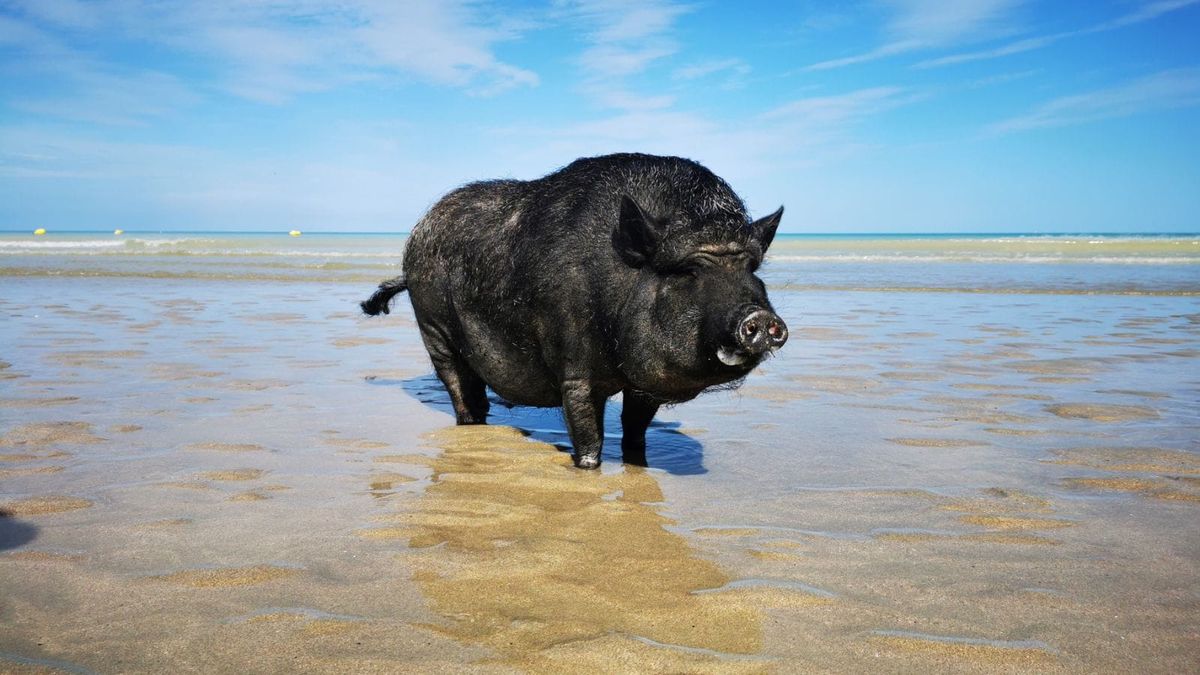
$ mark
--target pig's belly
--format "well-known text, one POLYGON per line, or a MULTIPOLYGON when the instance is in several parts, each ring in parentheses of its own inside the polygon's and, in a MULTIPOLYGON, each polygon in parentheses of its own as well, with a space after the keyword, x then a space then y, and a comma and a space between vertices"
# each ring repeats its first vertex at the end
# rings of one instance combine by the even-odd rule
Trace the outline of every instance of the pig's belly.
POLYGON ((463 317, 462 325, 465 343, 461 353, 475 372, 502 398, 515 404, 545 407, 561 406, 561 392, 560 385, 553 372, 547 368, 535 343, 528 340, 507 338, 486 326, 463 317))

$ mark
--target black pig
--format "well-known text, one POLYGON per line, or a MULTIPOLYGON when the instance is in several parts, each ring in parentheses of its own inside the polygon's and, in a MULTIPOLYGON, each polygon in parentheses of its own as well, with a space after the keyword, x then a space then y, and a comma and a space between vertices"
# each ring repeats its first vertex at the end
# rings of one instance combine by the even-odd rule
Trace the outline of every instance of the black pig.
POLYGON ((600 465, 605 401, 621 391, 624 461, 644 464, 645 431, 660 405, 690 400, 708 388, 738 382, 788 339, 787 325, 772 311, 763 282, 755 274, 777 229, 783 209, 751 223, 741 200, 723 180, 691 160, 638 154, 617 154, 581 159, 537 181, 497 180, 468 184, 441 198, 414 228, 406 246, 402 276, 386 282, 361 307, 366 314, 388 313, 391 297, 408 289, 424 344, 452 402, 459 424, 484 424, 489 408, 485 385, 510 402, 541 407, 563 406, 577 467, 594 468, 600 465))

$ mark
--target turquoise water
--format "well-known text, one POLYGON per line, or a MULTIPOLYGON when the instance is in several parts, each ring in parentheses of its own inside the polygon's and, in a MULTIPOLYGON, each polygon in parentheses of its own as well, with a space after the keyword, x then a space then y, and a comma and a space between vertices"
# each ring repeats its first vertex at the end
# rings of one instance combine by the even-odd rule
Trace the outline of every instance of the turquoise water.
MULTIPOLYGON (((942 291, 1021 293, 1107 293, 1188 295, 1200 292, 1200 235, 1186 234, 904 234, 782 234, 774 242, 762 273, 769 285, 800 290, 942 291)), ((398 274, 406 234, 320 233, 293 237, 283 233, 174 233, 52 233, 41 236, 24 233, 0 233, 0 276, 56 276, 290 280, 369 283, 398 274)))

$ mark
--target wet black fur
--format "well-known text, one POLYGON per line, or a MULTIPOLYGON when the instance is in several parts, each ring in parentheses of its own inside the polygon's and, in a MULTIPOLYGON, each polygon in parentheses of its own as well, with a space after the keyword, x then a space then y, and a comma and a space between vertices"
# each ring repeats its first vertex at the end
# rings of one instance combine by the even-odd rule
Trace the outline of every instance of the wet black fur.
POLYGON ((773 237, 783 210, 751 223, 741 200, 723 180, 690 159, 633 154, 620 154, 578 160, 544 178, 532 181, 498 180, 473 183, 448 193, 416 224, 406 246, 402 277, 385 282, 361 307, 368 314, 387 313, 390 299, 408 289, 421 334, 439 377, 446 384, 460 424, 485 423, 488 407, 485 384, 509 401, 534 406, 563 406, 578 465, 592 467, 599 464, 605 399, 623 391, 623 449, 627 461, 643 460, 645 431, 660 404, 689 400, 707 389, 738 382, 759 362, 757 356, 738 366, 726 366, 715 358, 718 348, 731 345, 737 320, 753 308, 771 310, 763 283, 753 274, 773 237))

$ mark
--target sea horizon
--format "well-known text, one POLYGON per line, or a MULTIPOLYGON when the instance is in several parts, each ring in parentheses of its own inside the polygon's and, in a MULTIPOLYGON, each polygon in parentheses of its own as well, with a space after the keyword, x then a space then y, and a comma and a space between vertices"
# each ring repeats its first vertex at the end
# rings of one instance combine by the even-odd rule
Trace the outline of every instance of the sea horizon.
MULTIPOLYGON (((776 238, 972 238, 995 237, 1058 237, 1081 236, 1130 238, 1183 238, 1200 237, 1200 229, 1191 231, 1102 231, 1098 230, 1060 231, 1029 231, 1009 230, 960 232, 948 231, 893 232, 881 231, 846 232, 817 231, 807 232, 778 232, 776 238)), ((184 235, 257 236, 274 235, 289 236, 291 231, 297 231, 302 236, 409 236, 412 230, 381 231, 377 230, 296 230, 280 229, 241 230, 201 229, 127 229, 123 228, 101 229, 46 229, 43 234, 35 234, 35 228, 8 229, 0 228, 0 235, 25 235, 43 237, 51 237, 57 235, 98 235, 121 236, 148 235, 184 235), (122 234, 114 235, 114 229, 120 229, 122 234)))

